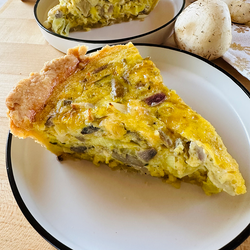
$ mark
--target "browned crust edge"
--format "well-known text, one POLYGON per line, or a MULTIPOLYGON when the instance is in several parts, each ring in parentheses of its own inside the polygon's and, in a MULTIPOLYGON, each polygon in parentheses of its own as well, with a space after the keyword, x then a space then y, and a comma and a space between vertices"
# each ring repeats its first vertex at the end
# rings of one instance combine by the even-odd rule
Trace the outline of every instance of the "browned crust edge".
POLYGON ((27 79, 20 80, 16 86, 12 90, 9 94, 6 99, 7 115, 10 119, 10 128, 13 134, 19 137, 24 138, 28 136, 28 132, 31 127, 31 124, 34 119, 36 114, 43 109, 54 88, 58 85, 64 81, 78 69, 79 60, 83 60, 87 51, 87 47, 83 46, 79 46, 68 50, 67 55, 58 58, 51 61, 45 63, 43 67, 39 73, 31 73, 27 79))
MULTIPOLYGON (((31 73, 29 77, 18 82, 18 83, 12 90, 6 98, 7 114, 10 120, 10 129, 13 134, 21 138, 25 138, 29 136, 32 128, 32 122, 34 121, 36 114, 43 109, 54 88, 64 81, 77 70, 82 68, 92 60, 98 60, 99 57, 109 54, 111 47, 113 52, 123 45, 113 46, 106 46, 99 50, 87 56, 86 57, 87 47, 83 45, 68 49, 68 50, 66 55, 45 63, 43 67, 39 73, 31 73)), ((132 47, 133 43, 127 43, 128 46, 132 47)))

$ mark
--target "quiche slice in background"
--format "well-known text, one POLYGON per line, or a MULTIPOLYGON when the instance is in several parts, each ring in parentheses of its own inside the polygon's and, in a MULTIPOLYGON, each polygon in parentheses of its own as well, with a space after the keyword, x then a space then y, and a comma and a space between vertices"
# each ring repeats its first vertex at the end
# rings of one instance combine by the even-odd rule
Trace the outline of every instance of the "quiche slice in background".
POLYGON ((126 169, 161 178, 165 181, 177 186, 183 181, 198 184, 208 195, 224 191, 231 195, 237 195, 246 193, 245 182, 239 170, 238 164, 227 151, 220 136, 216 132, 214 127, 200 115, 191 109, 176 93, 165 86, 159 70, 149 58, 142 58, 134 44, 130 43, 126 45, 107 46, 99 51, 86 55, 87 50, 85 46, 76 47, 68 50, 67 55, 46 63, 39 73, 31 73, 28 79, 21 80, 8 96, 6 100, 11 132, 20 138, 31 137, 55 154, 61 160, 68 156, 89 160, 96 164, 104 163, 114 169, 126 169))
POLYGON ((133 19, 142 19, 146 17, 154 8, 157 4, 159 0, 90 0, 60 0, 58 5, 52 8, 48 13, 48 17, 44 24, 46 28, 50 29, 56 33, 63 35, 68 36, 71 30, 82 30, 87 31, 91 29, 91 28, 107 26, 113 24, 132 20, 133 19))

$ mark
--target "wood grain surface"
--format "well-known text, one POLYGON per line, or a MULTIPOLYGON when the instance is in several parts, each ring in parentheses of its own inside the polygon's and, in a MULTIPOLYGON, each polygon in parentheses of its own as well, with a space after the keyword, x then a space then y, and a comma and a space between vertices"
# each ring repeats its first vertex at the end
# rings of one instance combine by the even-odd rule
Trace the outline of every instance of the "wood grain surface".
MULTIPOLYGON (((38 234, 29 223, 23 215, 16 202, 11 191, 7 176, 5 161, 6 142, 9 128, 6 115, 5 98, 14 85, 21 79, 28 77, 30 72, 39 71, 45 62, 63 54, 50 46, 43 37, 34 19, 33 10, 34 2, 30 1, 10 0, 0 8, 0 11, 0 95, 0 117, 1 121, 0 138, 0 249, 7 250, 22 250, 26 249, 33 250, 51 250, 55 248, 38 234)), ((214 62, 223 68, 234 76, 250 91, 250 82, 229 65, 223 59, 219 59, 214 62)), ((236 250, 250 250, 250 237, 244 242, 236 250)))

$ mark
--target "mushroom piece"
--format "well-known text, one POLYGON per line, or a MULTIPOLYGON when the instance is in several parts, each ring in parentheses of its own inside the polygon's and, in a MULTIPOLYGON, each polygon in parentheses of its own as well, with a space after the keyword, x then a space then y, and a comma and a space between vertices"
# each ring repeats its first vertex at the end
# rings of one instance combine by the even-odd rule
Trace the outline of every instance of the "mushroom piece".
POLYGON ((149 162, 157 153, 157 152, 154 148, 151 148, 147 149, 143 151, 138 152, 137 154, 139 157, 140 158, 145 162, 149 162))
POLYGON ((173 143, 171 139, 166 133, 161 130, 158 131, 160 135, 160 137, 166 147, 169 148, 173 145, 173 143))
POLYGON ((143 167, 144 165, 144 163, 135 156, 134 156, 127 154, 126 157, 126 161, 128 165, 135 166, 143 167))
POLYGON ((92 73, 94 74, 98 73, 103 70, 107 68, 108 66, 108 64, 104 64, 106 65, 103 65, 95 69, 92 73))
POLYGON ((84 17, 87 17, 91 8, 91 3, 87 0, 81 0, 78 4, 77 2, 77 6, 81 11, 82 12, 84 17))
POLYGON ((53 120, 53 116, 52 115, 50 116, 49 117, 45 123, 46 128, 47 127, 50 127, 54 125, 53 121, 51 120, 53 120))
POLYGON ((70 147, 70 150, 77 153, 86 153, 84 152, 88 149, 87 148, 86 146, 72 146, 74 147, 70 147))
POLYGON ((186 161, 190 166, 195 167, 196 167, 205 162, 206 158, 206 155, 202 147, 198 146, 196 142, 191 141, 189 145, 188 151, 189 157, 187 161, 186 161))
POLYGON ((143 100, 150 106, 154 106, 158 105, 163 102, 166 99, 166 95, 163 93, 159 93, 155 94, 143 100))
POLYGON ((112 152, 112 157, 117 160, 127 165, 129 165, 135 167, 143 167, 144 165, 144 163, 135 156, 133 156, 128 154, 124 155, 120 154, 115 151, 112 152))
POLYGON ((63 105, 66 106, 71 104, 72 102, 72 100, 66 100, 66 98, 63 102, 63 105))
POLYGON ((56 19, 64 17, 63 16, 63 12, 61 10, 57 10, 55 14, 55 17, 56 19))
POLYGON ((111 93, 113 96, 113 97, 117 98, 125 96, 124 95, 125 91, 124 87, 122 83, 116 79, 113 78, 111 82, 111 89, 112 89, 111 93))
POLYGON ((206 160, 206 155, 202 147, 199 147, 195 142, 191 142, 190 144, 189 151, 193 152, 192 151, 194 150, 198 159, 203 162, 206 160))
POLYGON ((91 134, 99 130, 100 128, 92 126, 94 125, 89 125, 91 126, 84 127, 81 132, 81 134, 91 134))
POLYGON ((130 141, 135 143, 139 145, 141 145, 139 144, 143 141, 142 140, 140 136, 137 132, 133 132, 129 131, 127 132, 127 136, 129 136, 131 138, 130 141))

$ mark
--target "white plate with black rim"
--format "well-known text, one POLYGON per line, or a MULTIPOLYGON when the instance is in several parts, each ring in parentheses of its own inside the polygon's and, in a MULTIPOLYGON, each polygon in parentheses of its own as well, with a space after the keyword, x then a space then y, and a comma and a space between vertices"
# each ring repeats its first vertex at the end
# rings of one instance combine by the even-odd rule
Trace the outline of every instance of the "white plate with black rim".
MULTIPOLYGON (((161 250, 214 250, 221 249, 225 250, 234 249, 244 241, 250 234, 250 192, 240 196, 233 197, 225 193, 221 193, 210 197, 205 195, 201 189, 194 185, 183 183, 180 189, 176 189, 157 178, 109 170, 107 166, 96 167, 92 163, 85 161, 69 161, 59 162, 54 155, 30 139, 21 140, 9 134, 7 146, 7 171, 12 191, 21 210, 32 226, 46 239, 58 249, 91 250, 150 250, 154 249, 161 250)), ((170 48, 140 44, 136 45, 143 57, 150 56, 160 70, 166 85, 170 88, 175 89, 185 102, 211 122, 221 136, 230 153, 238 162, 247 187, 250 188, 250 122, 248 110, 250 106, 250 94, 237 80, 210 62, 189 53, 170 48)))
POLYGON ((185 5, 185 0, 160 0, 157 5, 143 21, 139 20, 135 20, 128 22, 124 22, 100 28, 95 28, 90 31, 78 31, 70 32, 69 36, 63 36, 45 28, 44 23, 46 20, 48 11, 53 7, 58 4, 59 0, 38 0, 34 7, 34 13, 35 19, 45 39, 54 47, 62 52, 66 53, 69 48, 80 45, 86 45, 89 49, 93 49, 104 46, 108 44, 126 43, 130 41, 134 43, 161 44, 165 42, 168 37, 170 37, 173 31, 174 24, 176 19, 183 10, 185 5))

